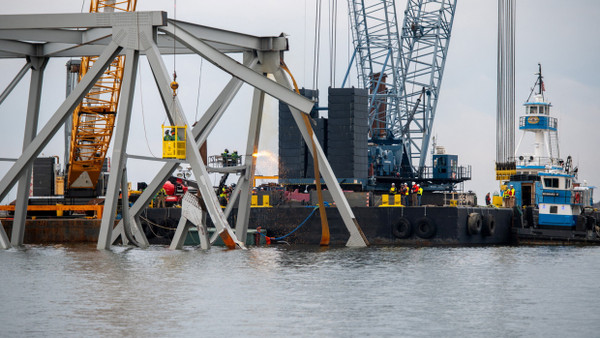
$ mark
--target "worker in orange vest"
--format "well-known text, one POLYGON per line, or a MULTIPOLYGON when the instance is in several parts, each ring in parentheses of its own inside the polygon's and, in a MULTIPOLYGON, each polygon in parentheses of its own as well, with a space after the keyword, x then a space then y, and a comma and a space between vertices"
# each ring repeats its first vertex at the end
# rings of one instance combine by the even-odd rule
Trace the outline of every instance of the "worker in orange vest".
POLYGON ((412 182, 411 193, 411 205, 413 206, 417 206, 418 204, 418 198, 417 196, 419 187, 418 186, 416 183, 417 182, 412 182))

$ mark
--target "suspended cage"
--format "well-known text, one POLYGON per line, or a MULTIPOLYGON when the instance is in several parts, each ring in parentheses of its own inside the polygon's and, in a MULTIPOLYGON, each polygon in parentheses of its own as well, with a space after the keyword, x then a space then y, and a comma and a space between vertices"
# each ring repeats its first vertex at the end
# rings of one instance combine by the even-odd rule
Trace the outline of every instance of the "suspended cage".
POLYGON ((186 141, 187 133, 186 135, 187 125, 183 126, 168 126, 162 125, 163 145, 162 149, 163 153, 163 158, 170 159, 186 159, 186 141))

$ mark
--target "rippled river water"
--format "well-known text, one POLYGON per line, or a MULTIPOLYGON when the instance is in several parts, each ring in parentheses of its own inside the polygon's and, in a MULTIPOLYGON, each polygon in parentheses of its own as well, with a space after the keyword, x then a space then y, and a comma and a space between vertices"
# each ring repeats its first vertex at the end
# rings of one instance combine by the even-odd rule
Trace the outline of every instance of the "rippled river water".
POLYGON ((262 336, 417 336, 600 337, 600 247, 498 247, 476 248, 416 248, 374 247, 362 249, 303 247, 264 247, 230 251, 222 249, 170 251, 163 247, 153 247, 145 250, 116 247, 111 251, 97 251, 94 246, 30 246, 22 250, 13 249, 0 252, 0 336, 141 336, 203 337, 262 336))

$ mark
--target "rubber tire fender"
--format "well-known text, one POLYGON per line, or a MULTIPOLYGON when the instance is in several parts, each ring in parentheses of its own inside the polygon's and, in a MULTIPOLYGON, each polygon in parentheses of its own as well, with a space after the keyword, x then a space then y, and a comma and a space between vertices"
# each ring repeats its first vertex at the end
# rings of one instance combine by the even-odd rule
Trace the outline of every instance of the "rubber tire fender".
POLYGON ((428 239, 432 237, 436 234, 437 230, 437 228, 434 222, 430 218, 426 217, 422 217, 417 220, 415 226, 416 224, 415 231, 417 236, 424 239, 428 239))
POLYGON ((398 238, 402 239, 410 237, 412 233, 412 226, 410 222, 407 218, 403 217, 402 216, 394 226, 393 224, 392 231, 393 235, 398 238))
POLYGON ((481 228, 481 232, 482 236, 493 236, 495 231, 496 224, 495 223, 495 219, 494 215, 489 214, 483 216, 483 219, 481 228))
POLYGON ((596 218, 592 215, 588 216, 587 215, 586 226, 586 230, 594 230, 595 226, 596 226, 597 222, 596 218))
POLYGON ((477 213, 471 213, 468 215, 467 226, 467 230, 469 235, 475 235, 479 233, 480 233, 482 226, 482 219, 481 214, 477 213))

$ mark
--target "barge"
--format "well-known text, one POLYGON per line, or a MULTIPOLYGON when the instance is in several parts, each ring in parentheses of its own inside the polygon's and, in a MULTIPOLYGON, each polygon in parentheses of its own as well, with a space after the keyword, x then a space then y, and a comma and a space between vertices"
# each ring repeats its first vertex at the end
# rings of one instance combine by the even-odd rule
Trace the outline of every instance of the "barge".
MULTIPOLYGON (((475 207, 447 207, 431 206, 409 207, 365 207, 352 207, 352 209, 364 234, 371 245, 410 246, 459 246, 506 245, 511 243, 511 230, 513 222, 513 210, 505 208, 475 207)), ((279 206, 281 207, 252 208, 250 214, 250 232, 262 233, 271 243, 308 244, 319 245, 321 238, 321 222, 313 206, 279 206)), ((63 219, 28 219, 24 241, 29 244, 96 242, 101 220, 61 218, 63 219)), ((140 217, 144 231, 151 244, 169 244, 174 234, 181 215, 181 208, 146 208, 140 217)), ((326 208, 330 232, 330 246, 342 246, 347 242, 349 235, 336 208, 326 208)), ((11 219, 5 219, 1 221, 10 237, 12 225, 11 219)), ((253 236, 249 236, 249 245, 265 243, 263 241, 256 241, 253 236)), ((235 216, 230 216, 228 220, 231 224, 235 224, 235 216)), ((209 229, 213 224, 208 220, 209 229)), ((237 214, 234 208, 232 215, 237 214)))

